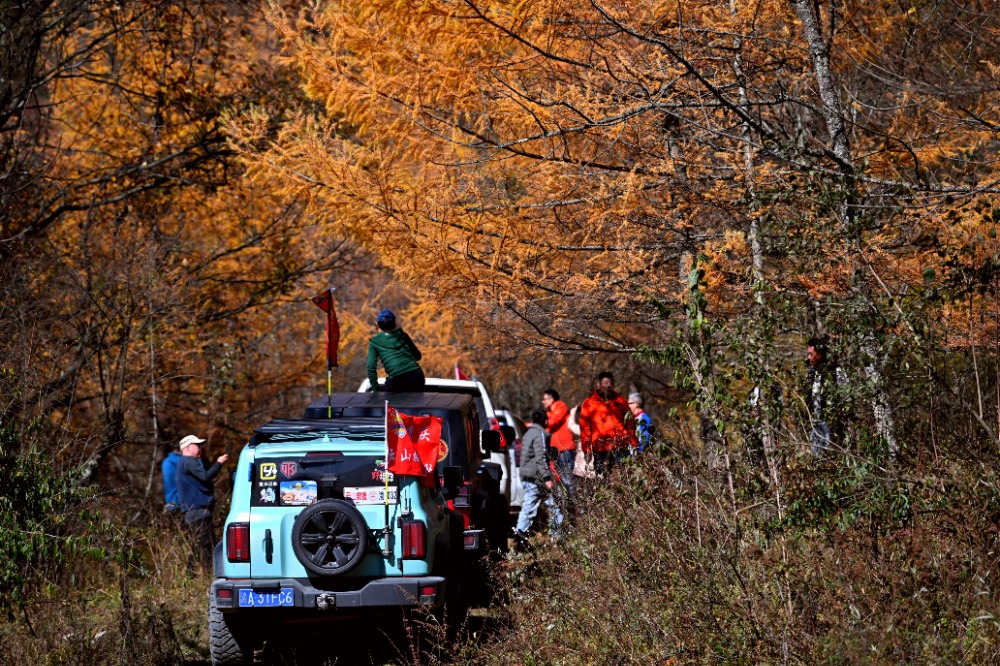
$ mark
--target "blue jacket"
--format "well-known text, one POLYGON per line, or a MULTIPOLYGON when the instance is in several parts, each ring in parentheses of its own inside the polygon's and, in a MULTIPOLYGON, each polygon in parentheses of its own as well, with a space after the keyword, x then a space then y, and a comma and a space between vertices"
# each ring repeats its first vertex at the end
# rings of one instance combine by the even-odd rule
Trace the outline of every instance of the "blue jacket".
POLYGON ((166 457, 161 465, 165 498, 165 502, 170 510, 175 510, 180 505, 176 479, 177 473, 177 469, 182 457, 177 451, 171 451, 166 457))
POLYGON ((185 512, 197 508, 210 508, 214 506, 214 493, 212 481, 222 468, 218 461, 206 470, 201 459, 191 456, 181 456, 181 461, 177 468, 176 481, 181 510, 185 512))
POLYGON ((650 439, 649 427, 652 425, 651 417, 642 410, 636 420, 636 434, 638 443, 637 450, 642 452, 649 443, 650 439))

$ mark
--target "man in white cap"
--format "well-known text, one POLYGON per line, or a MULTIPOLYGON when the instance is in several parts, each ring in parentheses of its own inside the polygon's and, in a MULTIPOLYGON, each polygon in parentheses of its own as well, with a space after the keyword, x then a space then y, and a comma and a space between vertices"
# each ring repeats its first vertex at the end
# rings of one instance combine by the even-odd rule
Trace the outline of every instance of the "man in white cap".
MULTIPOLYGON (((208 567, 212 560, 214 545, 213 511, 215 506, 213 481, 229 457, 224 454, 209 468, 205 470, 201 456, 201 445, 205 440, 194 435, 188 435, 179 442, 179 449, 182 457, 177 469, 176 485, 181 509, 185 522, 193 538, 194 553, 202 567, 208 567)), ((193 562, 189 559, 189 568, 193 568, 193 562)))

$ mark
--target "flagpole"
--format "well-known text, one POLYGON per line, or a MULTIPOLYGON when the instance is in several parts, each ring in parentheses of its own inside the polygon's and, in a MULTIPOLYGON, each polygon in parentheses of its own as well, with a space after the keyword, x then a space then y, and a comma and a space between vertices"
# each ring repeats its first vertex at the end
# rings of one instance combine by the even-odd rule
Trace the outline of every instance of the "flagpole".
POLYGON ((384 536, 382 553, 383 557, 387 557, 391 556, 392 552, 389 541, 391 532, 389 517, 389 486, 388 482, 389 476, 389 441, 388 437, 389 427, 389 403, 386 399, 384 403, 385 407, 384 464, 383 474, 384 478, 385 524, 383 531, 384 536))
POLYGON ((328 371, 328 381, 327 385, 328 391, 328 419, 332 419, 332 376, 333 358, 335 351, 331 349, 332 337, 332 323, 331 319, 334 312, 333 289, 331 286, 328 290, 328 295, 329 309, 327 313, 327 349, 328 371))
POLYGON ((339 324, 337 320, 333 294, 335 287, 331 286, 327 289, 311 299, 314 304, 324 310, 326 314, 326 333, 327 341, 326 348, 328 365, 327 376, 328 404, 328 418, 332 418, 332 368, 337 366, 337 348, 339 344, 339 324))

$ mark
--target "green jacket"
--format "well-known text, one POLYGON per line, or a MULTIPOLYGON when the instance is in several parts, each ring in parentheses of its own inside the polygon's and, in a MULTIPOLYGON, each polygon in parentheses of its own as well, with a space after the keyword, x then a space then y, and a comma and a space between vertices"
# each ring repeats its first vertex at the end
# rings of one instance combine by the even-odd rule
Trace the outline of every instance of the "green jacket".
POLYGON ((419 350, 408 335, 400 327, 390 331, 381 331, 369 339, 367 362, 367 374, 370 384, 374 390, 378 390, 377 375, 377 363, 380 358, 385 369, 387 376, 393 377, 419 369, 418 362, 422 356, 419 350))

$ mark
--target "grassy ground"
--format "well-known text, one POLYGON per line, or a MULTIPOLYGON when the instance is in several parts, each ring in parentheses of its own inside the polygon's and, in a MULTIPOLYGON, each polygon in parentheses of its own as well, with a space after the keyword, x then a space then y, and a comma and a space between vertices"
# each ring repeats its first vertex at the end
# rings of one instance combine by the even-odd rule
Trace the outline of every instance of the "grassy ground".
MULTIPOLYGON (((734 459, 730 474, 701 460, 695 447, 667 449, 625 465, 578 504, 568 536, 556 544, 543 535, 532 536, 533 547, 498 563, 494 571, 500 591, 495 606, 473 612, 458 638, 451 638, 438 626, 346 624, 293 632, 284 630, 259 663, 294 664, 596 664, 1000 664, 1000 601, 994 582, 1000 574, 996 524, 1000 511, 998 472, 973 457, 938 455, 932 467, 853 456, 822 461, 791 455, 782 467, 781 512, 765 474, 734 459)), ((182 536, 166 523, 128 536, 141 556, 128 567, 114 561, 80 566, 0 627, 0 664, 207 664, 206 607, 209 574, 186 575, 187 550, 182 536)))

